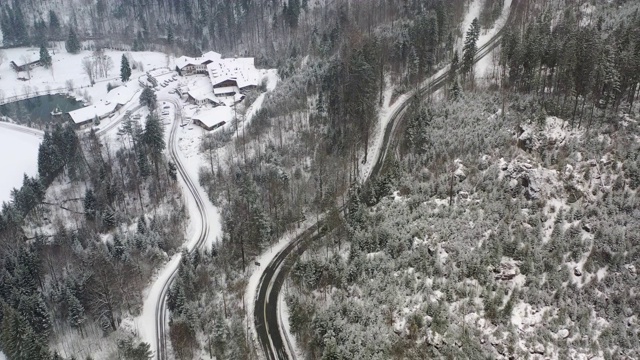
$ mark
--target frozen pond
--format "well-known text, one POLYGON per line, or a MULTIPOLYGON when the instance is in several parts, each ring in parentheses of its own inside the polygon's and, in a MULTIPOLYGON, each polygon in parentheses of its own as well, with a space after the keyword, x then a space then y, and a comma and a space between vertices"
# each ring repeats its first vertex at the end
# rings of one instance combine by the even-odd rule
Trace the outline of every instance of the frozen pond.
MULTIPOLYGON (((51 113, 58 108, 63 114, 83 107, 82 103, 65 95, 56 94, 52 95, 45 95, 6 104, 0 106, 0 114, 11 118, 21 124, 27 125, 34 123, 41 125, 49 124, 54 120, 51 113)), ((61 116, 60 119, 58 122, 62 121, 61 116)))

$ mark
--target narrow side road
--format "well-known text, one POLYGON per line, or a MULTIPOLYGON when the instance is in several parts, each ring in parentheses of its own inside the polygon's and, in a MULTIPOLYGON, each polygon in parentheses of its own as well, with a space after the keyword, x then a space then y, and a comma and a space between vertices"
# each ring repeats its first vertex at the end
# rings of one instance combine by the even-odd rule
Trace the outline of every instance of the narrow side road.
MULTIPOLYGON (((181 255, 177 253, 161 271, 156 281, 151 287, 147 298, 144 303, 142 315, 137 320, 140 329, 146 329, 142 339, 151 343, 151 348, 155 350, 155 359, 164 360, 171 358, 167 352, 168 326, 168 317, 169 313, 166 300, 168 292, 177 274, 181 255)), ((187 203, 191 222, 196 229, 192 238, 183 246, 191 252, 200 248, 205 244, 212 233, 209 221, 210 216, 205 205, 203 197, 194 181, 190 176, 179 154, 177 132, 182 121, 181 105, 175 97, 159 97, 158 102, 164 101, 172 104, 175 109, 175 116, 169 136, 168 150, 172 160, 176 165, 181 183, 186 191, 187 203)))

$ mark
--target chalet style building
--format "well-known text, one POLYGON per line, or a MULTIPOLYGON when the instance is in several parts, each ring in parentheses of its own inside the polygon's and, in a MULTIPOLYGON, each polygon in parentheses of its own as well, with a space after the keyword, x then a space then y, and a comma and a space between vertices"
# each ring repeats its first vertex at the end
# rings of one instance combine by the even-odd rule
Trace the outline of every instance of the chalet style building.
MULTIPOLYGON (((208 75, 215 97, 235 97, 239 99, 245 98, 240 94, 246 91, 258 87, 261 76, 260 72, 256 68, 254 62, 254 58, 222 58, 220 54, 211 51, 204 54, 200 57, 194 58, 183 56, 176 60, 176 69, 181 76, 188 76, 198 74, 203 74, 208 75)), ((180 93, 189 94, 189 98, 198 105, 208 102, 215 103, 212 98, 205 99, 205 96, 199 96, 189 89, 179 89, 180 93)))
POLYGON ((221 54, 211 51, 204 54, 200 57, 192 58, 193 57, 182 56, 176 60, 176 71, 182 76, 187 76, 197 74, 208 74, 207 66, 212 63, 221 59, 221 54))
POLYGON ((12 69, 16 72, 22 72, 27 71, 39 66, 43 66, 40 60, 38 60, 22 65, 18 65, 13 61, 9 62, 12 69))

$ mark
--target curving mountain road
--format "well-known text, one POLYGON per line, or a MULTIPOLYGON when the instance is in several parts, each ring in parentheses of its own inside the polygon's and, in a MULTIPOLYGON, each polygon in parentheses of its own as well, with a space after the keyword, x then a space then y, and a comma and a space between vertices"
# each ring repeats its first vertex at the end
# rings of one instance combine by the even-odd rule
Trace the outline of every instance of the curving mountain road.
MULTIPOLYGON (((197 233, 197 239, 193 245, 189 250, 191 252, 201 247, 209 236, 210 228, 207 221, 208 217, 207 210, 202 197, 195 184, 189 175, 178 153, 176 133, 182 120, 181 106, 175 98, 171 97, 159 97, 158 100, 171 103, 175 109, 175 116, 169 137, 169 149, 170 155, 176 166, 179 174, 195 203, 197 208, 197 214, 190 214, 191 217, 197 217, 200 223, 200 227, 197 233)), ((164 269, 170 272, 168 276, 160 277, 158 281, 153 287, 161 287, 155 300, 155 317, 156 359, 161 360, 165 360, 169 358, 166 351, 167 337, 168 308, 166 300, 168 292, 177 274, 179 266, 179 261, 170 262, 170 269, 164 269)))
MULTIPOLYGON (((278 308, 278 297, 285 279, 299 254, 305 250, 310 241, 317 237, 321 237, 322 233, 316 233, 316 229, 322 228, 325 224, 324 220, 320 220, 293 240, 275 256, 265 269, 261 276, 255 300, 254 317, 255 326, 262 349, 267 359, 288 359, 291 354, 295 359, 295 355, 288 338, 282 336, 278 308)), ((442 88, 446 84, 449 74, 448 70, 441 75, 430 81, 424 86, 412 92, 403 103, 399 105, 393 113, 384 133, 383 144, 371 172, 369 178, 379 175, 383 167, 387 154, 401 136, 399 131, 404 120, 406 111, 409 107, 411 98, 415 95, 422 98, 442 88)), ((512 23, 515 17, 515 10, 520 0, 513 0, 510 13, 505 25, 495 35, 479 48, 475 59, 476 63, 497 47, 508 24, 512 23)))

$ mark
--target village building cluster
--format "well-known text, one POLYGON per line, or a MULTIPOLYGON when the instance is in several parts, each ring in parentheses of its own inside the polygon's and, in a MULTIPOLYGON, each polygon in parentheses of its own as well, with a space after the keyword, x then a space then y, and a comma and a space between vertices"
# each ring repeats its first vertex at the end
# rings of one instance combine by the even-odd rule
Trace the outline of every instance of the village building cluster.
POLYGON ((175 60, 175 70, 178 74, 167 72, 167 68, 151 70, 139 77, 137 83, 130 83, 117 87, 108 93, 106 97, 94 104, 71 112, 67 115, 77 127, 96 122, 123 112, 122 108, 126 106, 142 88, 147 87, 159 89, 169 86, 169 93, 175 93, 183 99, 198 106, 192 117, 194 123, 208 130, 217 128, 232 120, 233 112, 230 108, 244 99, 246 91, 257 88, 264 74, 255 67, 254 58, 222 58, 221 54, 211 51, 199 57, 181 56, 175 60), (177 80, 179 74, 182 78, 173 85, 168 85, 173 81, 177 80))
POLYGON ((258 86, 261 76, 254 63, 254 58, 224 58, 218 53, 210 51, 197 58, 183 56, 175 60, 176 70, 180 75, 185 76, 200 74, 208 76, 209 82, 191 84, 178 88, 179 95, 186 96, 195 104, 202 105, 208 102, 214 105, 230 104, 228 102, 240 102, 244 97, 243 93, 258 86))

